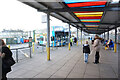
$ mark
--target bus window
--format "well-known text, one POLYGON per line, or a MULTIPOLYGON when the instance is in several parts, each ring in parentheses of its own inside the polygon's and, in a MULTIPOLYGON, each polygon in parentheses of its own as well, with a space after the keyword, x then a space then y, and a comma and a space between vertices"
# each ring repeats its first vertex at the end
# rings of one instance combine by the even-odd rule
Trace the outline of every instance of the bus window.
POLYGON ((54 37, 51 37, 51 41, 54 41, 54 37))
POLYGON ((40 41, 40 38, 37 38, 37 41, 40 41))
POLYGON ((40 39, 40 41, 43 41, 44 40, 42 36, 40 39))

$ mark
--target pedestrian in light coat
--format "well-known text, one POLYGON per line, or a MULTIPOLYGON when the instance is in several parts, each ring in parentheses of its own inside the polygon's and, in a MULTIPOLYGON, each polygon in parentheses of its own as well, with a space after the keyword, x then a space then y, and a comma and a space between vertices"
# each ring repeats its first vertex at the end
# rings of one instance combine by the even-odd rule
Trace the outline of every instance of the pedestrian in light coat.
POLYGON ((101 38, 97 35, 95 35, 95 38, 93 46, 96 53, 95 56, 95 60, 94 64, 98 64, 99 62, 100 54, 99 56, 100 48, 100 44, 101 40, 100 42, 101 38))

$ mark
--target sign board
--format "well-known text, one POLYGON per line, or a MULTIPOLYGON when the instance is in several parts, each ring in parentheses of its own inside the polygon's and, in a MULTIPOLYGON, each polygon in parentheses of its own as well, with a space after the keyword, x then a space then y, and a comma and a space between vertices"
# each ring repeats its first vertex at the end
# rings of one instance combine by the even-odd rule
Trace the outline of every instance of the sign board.
POLYGON ((47 23, 47 15, 42 15, 42 23, 47 23))

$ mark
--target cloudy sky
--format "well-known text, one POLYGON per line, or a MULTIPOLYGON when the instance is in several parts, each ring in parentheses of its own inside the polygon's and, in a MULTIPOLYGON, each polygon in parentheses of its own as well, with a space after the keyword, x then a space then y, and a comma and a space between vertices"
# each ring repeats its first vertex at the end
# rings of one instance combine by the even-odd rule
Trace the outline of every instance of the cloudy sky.
MULTIPOLYGON (((0 14, 0 31, 4 29, 16 29, 29 30, 38 29, 42 29, 46 28, 46 24, 44 23, 43 25, 41 22, 41 16, 45 14, 43 13, 37 12, 37 10, 31 7, 20 2, 16 0, 1 0, 0 3, 0 11, 1 9, 0 14)), ((51 26, 57 25, 56 26, 60 25, 58 26, 64 26, 68 24, 63 23, 60 21, 54 18, 50 18, 52 19, 51 24, 51 26)))

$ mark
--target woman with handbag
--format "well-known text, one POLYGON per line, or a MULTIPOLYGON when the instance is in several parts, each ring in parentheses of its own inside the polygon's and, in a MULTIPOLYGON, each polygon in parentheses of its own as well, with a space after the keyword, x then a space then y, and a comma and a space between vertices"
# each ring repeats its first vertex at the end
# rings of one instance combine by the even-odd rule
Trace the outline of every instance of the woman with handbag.
POLYGON ((2 39, 0 39, 0 56, 2 59, 2 79, 0 80, 7 80, 7 76, 6 78, 7 73, 11 71, 11 65, 10 67, 11 63, 12 61, 12 65, 15 63, 14 60, 13 61, 9 60, 12 58, 13 59, 12 57, 12 53, 8 47, 7 47, 2 39))

